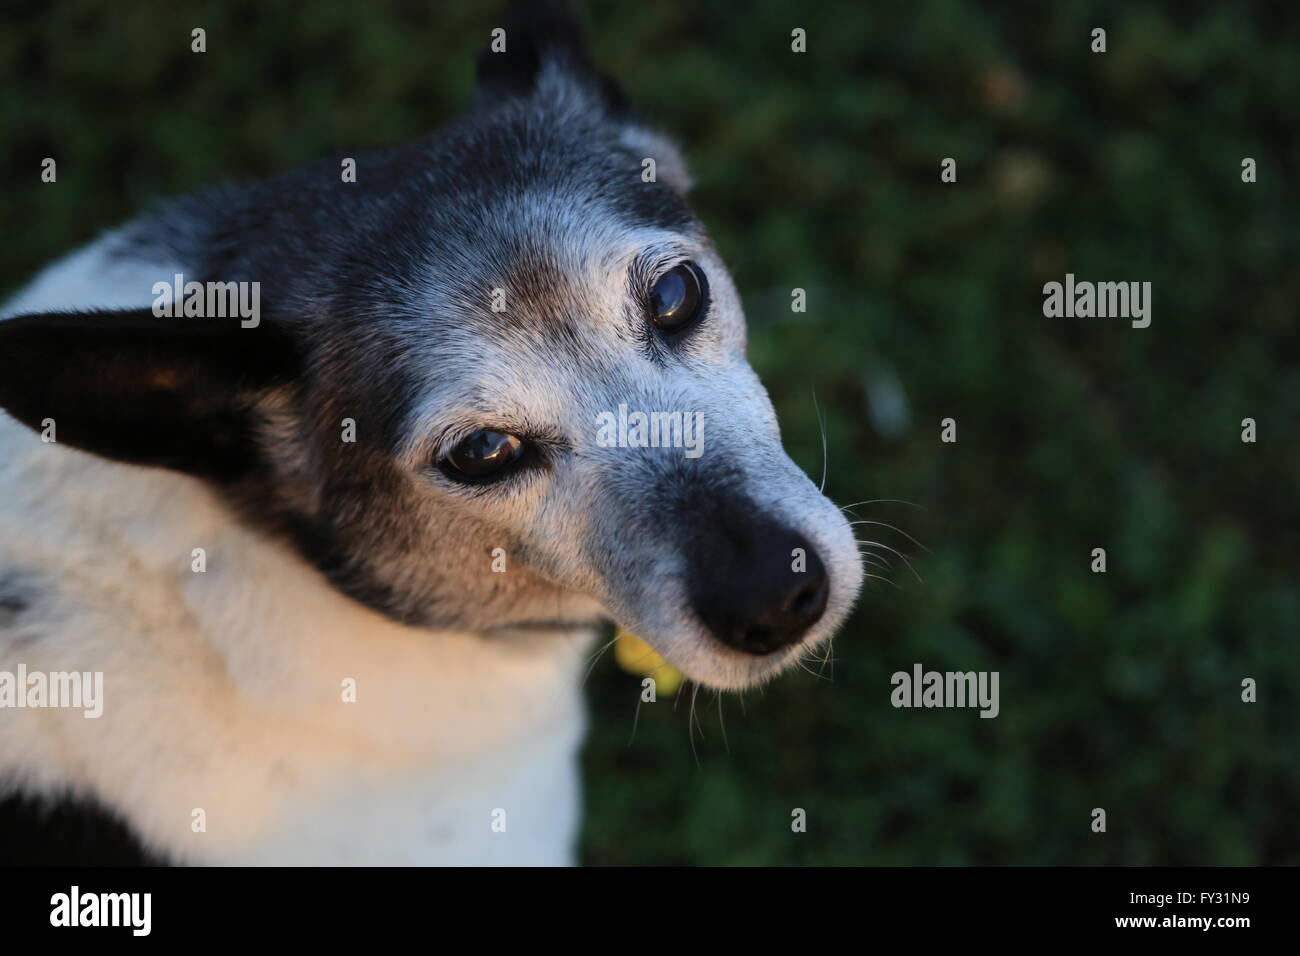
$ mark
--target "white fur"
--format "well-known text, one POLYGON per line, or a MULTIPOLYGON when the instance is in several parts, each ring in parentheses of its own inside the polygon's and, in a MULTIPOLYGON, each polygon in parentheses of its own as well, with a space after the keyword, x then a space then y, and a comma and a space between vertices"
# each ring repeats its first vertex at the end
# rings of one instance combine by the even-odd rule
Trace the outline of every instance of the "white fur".
MULTIPOLYGON (((493 638, 404 628, 340 595, 290 550, 236 523, 203 483, 170 472, 115 464, 41 438, 0 413, 0 569, 31 576, 36 598, 15 629, 0 631, 0 670, 103 671, 105 704, 101 719, 85 719, 79 710, 0 710, 0 787, 57 796, 68 790, 94 796, 123 815, 153 848, 183 862, 227 864, 560 864, 572 861, 579 800, 576 754, 584 723, 576 682, 591 641, 586 632, 493 638), (206 573, 190 570, 194 548, 206 549, 206 573), (342 702, 343 681, 356 680, 357 703, 342 702), (191 829, 196 808, 206 815, 206 833, 191 829), (505 812, 505 832, 494 832, 495 810, 505 812)), ((6 314, 49 309, 148 305, 153 284, 185 269, 174 263, 130 263, 108 257, 111 234, 46 270, 5 308, 6 314)))

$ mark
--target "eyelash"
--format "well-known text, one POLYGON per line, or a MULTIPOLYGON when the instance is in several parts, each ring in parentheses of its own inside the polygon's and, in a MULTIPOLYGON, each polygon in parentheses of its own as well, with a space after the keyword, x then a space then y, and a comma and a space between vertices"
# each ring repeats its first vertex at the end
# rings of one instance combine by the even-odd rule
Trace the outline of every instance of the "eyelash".
POLYGON ((639 325, 637 333, 638 341, 655 355, 665 357, 686 340, 710 318, 712 310, 712 287, 708 280, 708 272, 699 264, 699 260, 689 255, 680 255, 672 258, 657 259, 646 268, 633 269, 632 294, 643 316, 650 316, 653 307, 651 293, 655 284, 670 271, 688 262, 694 263, 702 279, 702 298, 697 319, 685 328, 675 333, 664 334, 656 330, 652 321, 639 325))
POLYGON ((468 489, 485 489, 489 487, 514 484, 530 475, 549 468, 556 448, 561 444, 558 440, 548 437, 532 437, 525 431, 514 432, 504 428, 492 428, 480 425, 458 433, 454 440, 441 442, 442 450, 436 451, 430 461, 429 470, 457 487, 468 489), (452 471, 447 467, 449 458, 458 445, 475 432, 484 429, 498 431, 518 437, 524 445, 520 458, 499 474, 476 479, 452 471))

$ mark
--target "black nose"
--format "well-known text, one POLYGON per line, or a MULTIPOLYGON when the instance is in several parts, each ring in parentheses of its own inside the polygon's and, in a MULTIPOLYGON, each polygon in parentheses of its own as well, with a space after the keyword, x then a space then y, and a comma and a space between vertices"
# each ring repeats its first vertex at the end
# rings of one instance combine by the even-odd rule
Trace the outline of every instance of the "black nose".
POLYGON ((828 575, 816 551, 806 539, 784 527, 749 514, 737 515, 734 511, 727 515, 718 514, 710 526, 698 527, 690 557, 690 598, 696 614, 721 643, 754 655, 767 655, 797 641, 820 619, 825 610, 829 589, 828 575))

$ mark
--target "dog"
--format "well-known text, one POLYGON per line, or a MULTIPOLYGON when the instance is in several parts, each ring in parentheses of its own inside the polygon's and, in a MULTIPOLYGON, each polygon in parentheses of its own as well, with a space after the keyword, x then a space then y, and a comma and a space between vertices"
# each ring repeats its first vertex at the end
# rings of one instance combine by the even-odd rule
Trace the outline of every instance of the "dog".
POLYGON ((768 680, 829 639, 855 604, 863 571, 848 521, 783 451, 772 404, 746 358, 742 303, 724 264, 686 201, 690 180, 680 151, 633 112, 618 86, 594 67, 573 14, 560 3, 515 3, 496 46, 480 56, 474 102, 428 140, 368 155, 333 157, 252 185, 222 186, 166 203, 50 266, 5 306, 0 328, 0 666, 13 691, 0 714, 1 853, 46 863, 283 864, 571 864, 581 808, 577 756, 585 726, 579 686, 599 629, 611 620, 646 641, 691 680, 716 689, 744 689, 768 680), (67 675, 102 675, 101 713, 34 699, 33 680, 50 695, 67 675), (223 314, 201 292, 213 284, 256 290, 257 313, 223 314), (677 421, 696 423, 694 455, 676 440, 677 421))

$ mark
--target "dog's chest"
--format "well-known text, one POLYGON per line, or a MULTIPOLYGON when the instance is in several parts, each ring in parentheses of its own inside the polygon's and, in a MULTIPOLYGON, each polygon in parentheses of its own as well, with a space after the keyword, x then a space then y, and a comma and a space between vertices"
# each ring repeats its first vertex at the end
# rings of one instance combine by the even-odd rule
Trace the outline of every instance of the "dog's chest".
POLYGON ((228 753, 228 765, 208 777, 254 782, 246 793, 232 792, 227 800, 232 820, 247 821, 248 835, 208 853, 206 834, 190 832, 186 849, 215 862, 557 864, 571 862, 578 815, 579 790, 577 756, 584 723, 576 683, 589 643, 585 635, 549 634, 518 643, 467 635, 395 633, 360 642, 310 639, 298 659, 312 662, 283 686, 270 686, 261 671, 256 678, 263 707, 243 715, 251 730, 274 728, 263 746, 228 753))
MULTIPOLYGON (((290 711, 248 717, 267 733, 265 741, 251 748, 226 750, 200 778, 211 787, 213 809, 206 813, 206 832, 196 832, 189 819, 181 839, 187 857, 217 863, 287 864, 563 864, 572 862, 579 803, 577 756, 583 721, 569 669, 515 662, 500 683, 462 672, 456 684, 409 659, 402 674, 360 670, 356 701, 312 709, 310 728, 294 726, 302 714, 290 711)), ((336 668, 311 681, 323 693, 337 693, 336 668)), ((475 666, 493 667, 498 663, 480 657, 475 666)), ((173 803, 185 808, 179 793, 173 803)))
POLYGON ((256 707, 239 707, 221 718, 220 732, 243 731, 228 747, 214 747, 211 766, 183 783, 187 794, 197 784, 210 787, 212 806, 200 831, 182 793, 172 793, 171 805, 190 810, 181 838, 186 857, 219 863, 560 864, 571 862, 577 826, 579 792, 577 757, 584 722, 575 680, 589 642, 583 636, 549 634, 524 646, 457 634, 371 635, 366 642, 311 641, 296 659, 310 662, 290 678, 267 679, 277 668, 260 666, 249 690, 260 701, 256 707))

